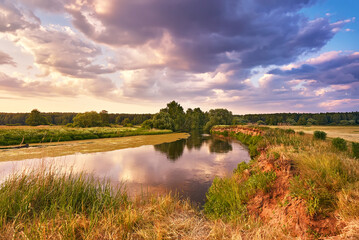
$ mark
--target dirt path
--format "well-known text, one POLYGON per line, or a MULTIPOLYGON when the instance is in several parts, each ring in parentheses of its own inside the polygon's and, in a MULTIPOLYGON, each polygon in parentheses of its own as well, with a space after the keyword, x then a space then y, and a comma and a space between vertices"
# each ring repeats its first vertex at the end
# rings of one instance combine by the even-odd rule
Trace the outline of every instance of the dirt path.
POLYGON ((15 161, 27 159, 50 157, 63 156, 78 153, 88 153, 112 151, 120 149, 137 147, 145 145, 154 145, 166 142, 170 142, 189 137, 189 134, 185 133, 171 133, 173 134, 150 135, 134 136, 117 138, 97 139, 65 142, 37 144, 30 144, 30 148, 10 149, 0 149, 0 161, 15 161))

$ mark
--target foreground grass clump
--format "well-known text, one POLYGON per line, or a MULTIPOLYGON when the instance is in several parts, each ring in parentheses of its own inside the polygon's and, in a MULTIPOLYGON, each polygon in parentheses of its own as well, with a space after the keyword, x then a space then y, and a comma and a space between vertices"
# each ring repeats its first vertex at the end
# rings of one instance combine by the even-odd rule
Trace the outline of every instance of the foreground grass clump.
POLYGON ((128 203, 127 199, 127 195, 119 191, 112 191, 112 188, 108 182, 100 182, 91 177, 81 174, 77 176, 70 173, 58 176, 52 171, 37 174, 31 173, 28 175, 24 174, 16 175, 2 184, 0 191, 0 224, 12 220, 29 220, 40 217, 43 218, 54 217, 60 213, 68 215, 83 213, 91 218, 100 213, 102 213, 107 209, 117 210, 123 205, 128 203))
POLYGON ((167 130, 148 130, 140 128, 118 128, 104 127, 82 128, 69 128, 65 127, 53 128, 35 128, 9 128, 11 129, 1 128, 0 131, 0 145, 3 146, 25 144, 35 143, 54 142, 66 141, 81 140, 89 139, 108 138, 121 137, 141 135, 151 135, 169 133, 173 131, 167 130))
MULTIPOLYGON (((267 172, 258 171, 252 171, 247 179, 225 178, 224 179, 216 178, 213 182, 207 194, 207 201, 204 206, 205 213, 212 218, 224 218, 227 220, 245 220, 247 212, 246 204, 251 197, 259 190, 268 191, 270 188, 271 184, 276 177, 275 172, 271 171, 267 172)), ((241 163, 238 169, 234 170, 238 177, 244 170, 249 168, 245 163, 241 163)))
MULTIPOLYGON (((58 174, 53 171, 41 171, 15 175, 0 185, 0 239, 176 239, 180 238, 191 239, 207 239, 213 229, 218 232, 217 226, 209 223, 197 209, 191 206, 189 202, 168 195, 161 197, 143 197, 130 200, 122 189, 113 189, 109 183, 97 180, 90 176, 83 174, 58 174)), ((215 237, 212 239, 221 239, 221 237, 215 237)))

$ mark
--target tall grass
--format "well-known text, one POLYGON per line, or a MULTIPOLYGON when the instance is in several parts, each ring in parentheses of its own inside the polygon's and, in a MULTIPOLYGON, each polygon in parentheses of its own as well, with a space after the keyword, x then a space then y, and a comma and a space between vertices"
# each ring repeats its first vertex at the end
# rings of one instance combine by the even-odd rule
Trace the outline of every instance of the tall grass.
MULTIPOLYGON (((262 157, 278 159, 281 156, 292 161, 294 177, 290 179, 289 190, 292 196, 305 200, 308 214, 312 216, 326 216, 331 213, 337 212, 341 212, 349 218, 354 218, 358 213, 358 208, 353 205, 359 205, 358 190, 353 186, 359 186, 359 161, 353 158, 353 152, 355 154, 357 143, 353 143, 352 150, 348 148, 345 142, 340 139, 329 140, 325 140, 326 134, 323 132, 316 132, 314 137, 308 134, 296 133, 292 130, 260 128, 263 132, 261 137, 254 137, 249 135, 229 133, 233 137, 248 145, 253 157, 259 156, 261 150, 264 154, 262 157)), ((210 189, 209 193, 218 197, 222 202, 231 201, 233 193, 238 201, 244 203, 248 199, 240 197, 240 193, 245 187, 246 181, 237 181, 236 178, 242 178, 234 176, 231 180, 214 181, 214 187, 210 189)), ((239 165, 237 171, 239 176, 243 176, 244 170, 252 171, 256 164, 256 160, 251 162, 252 167, 248 167, 239 165)), ((218 210, 217 216, 220 217, 225 210, 221 209, 222 205, 218 204, 213 206, 218 210)), ((230 213, 232 207, 229 203, 226 207, 230 213)), ((244 210, 237 215, 242 216, 244 210)), ((250 197, 250 193, 245 196, 250 197)), ((213 196, 209 196, 210 201, 213 196)))
POLYGON ((142 196, 137 199, 129 199, 123 189, 114 188, 106 181, 101 181, 85 174, 59 174, 48 169, 43 171, 33 171, 29 173, 15 174, 0 185, 0 239, 176 239, 180 238, 187 239, 206 239, 211 228, 202 214, 188 202, 169 195, 158 197, 151 196, 147 197, 142 196))
POLYGON ((54 142, 65 141, 81 140, 88 139, 107 138, 120 137, 142 135, 152 135, 168 133, 173 132, 169 130, 148 130, 140 128, 117 128, 105 127, 83 128, 70 128, 64 127, 62 128, 50 128, 46 129, 42 128, 25 128, 13 129, 15 128, 8 129, 4 128, 0 129, 0 145, 4 146, 34 143, 54 142))
POLYGON ((243 179, 241 175, 244 171, 249 169, 249 165, 242 162, 234 172, 236 176, 228 178, 215 178, 209 190, 206 195, 207 200, 204 206, 205 213, 212 218, 223 218, 229 220, 234 220, 236 221, 245 219, 247 213, 246 204, 251 197, 259 190, 267 191, 271 188, 271 183, 275 180, 276 176, 275 172, 272 171, 268 172, 263 172, 258 169, 248 172, 249 176, 243 179))

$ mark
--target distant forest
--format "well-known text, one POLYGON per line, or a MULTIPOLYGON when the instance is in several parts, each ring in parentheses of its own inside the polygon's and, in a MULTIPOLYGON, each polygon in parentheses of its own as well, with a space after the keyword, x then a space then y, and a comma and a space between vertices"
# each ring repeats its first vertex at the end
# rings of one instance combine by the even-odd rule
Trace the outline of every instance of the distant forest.
MULTIPOLYGON (((122 124, 125 120, 127 123, 128 119, 132 124, 136 125, 141 124, 146 120, 152 118, 153 114, 129 114, 121 113, 117 114, 109 113, 108 116, 108 120, 109 124, 122 124)), ((66 125, 69 123, 73 123, 73 120, 78 113, 67 113, 56 112, 52 113, 40 113, 47 119, 50 124, 57 125, 66 125)), ((30 115, 30 113, 0 113, 0 125, 27 125, 26 120, 30 115)))
POLYGON ((359 124, 359 112, 345 112, 341 113, 286 113, 264 114, 256 114, 236 115, 239 119, 243 119, 249 123, 260 123, 268 125, 330 125, 354 125, 359 124))
MULTIPOLYGON (((270 125, 359 125, 359 112, 327 113, 286 113, 264 114, 231 115, 233 114, 225 109, 212 110, 209 112, 202 112, 198 107, 193 113, 192 109, 187 110, 186 116, 179 104, 178 106, 183 113, 184 124, 195 124, 186 120, 196 114, 196 111, 202 116, 199 125, 204 126, 209 120, 211 115, 215 115, 214 119, 218 118, 227 118, 226 122, 217 121, 213 120, 212 124, 247 124, 270 125)), ((118 113, 120 114, 108 113, 103 110, 100 114, 104 112, 106 113, 108 124, 128 124, 139 125, 147 120, 156 119, 159 114, 132 114, 118 113)), ((50 113, 41 113, 48 121, 49 124, 56 125, 65 125, 73 123, 73 120, 78 113, 69 113, 54 112, 50 113)), ((30 113, 0 113, 0 125, 27 125, 26 120, 30 115, 30 113)), ((182 129, 179 126, 176 130, 182 129)), ((190 129, 195 127, 186 127, 190 129)))

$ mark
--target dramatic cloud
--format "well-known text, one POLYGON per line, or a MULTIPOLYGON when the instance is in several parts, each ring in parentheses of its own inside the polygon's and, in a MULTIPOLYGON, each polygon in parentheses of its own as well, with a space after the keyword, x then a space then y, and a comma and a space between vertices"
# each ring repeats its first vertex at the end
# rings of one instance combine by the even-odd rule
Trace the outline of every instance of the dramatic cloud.
POLYGON ((300 79, 312 79, 316 80, 317 84, 324 85, 351 84, 352 83, 359 82, 359 51, 351 54, 343 54, 340 52, 330 52, 322 55, 317 58, 311 59, 299 65, 288 70, 276 69, 270 71, 270 73, 291 78, 300 79))
MULTIPOLYGON (((25 73, 18 75, 5 70, 0 79, 0 90, 14 92, 18 91, 31 95, 47 95, 89 95, 123 102, 144 101, 165 101, 175 99, 182 102, 201 102, 211 106, 234 106, 239 102, 249 108, 279 111, 304 111, 310 102, 313 110, 337 109, 343 106, 350 107, 357 103, 359 86, 359 53, 326 52, 318 57, 298 62, 307 56, 315 54, 347 24, 353 22, 355 18, 332 22, 329 15, 324 18, 309 19, 299 10, 314 5, 318 0, 152 0, 22 0, 16 1, 0 0, 0 36, 10 40, 24 52, 31 55, 37 73, 29 76, 25 73), (41 20, 51 14, 62 17, 69 24, 44 24, 41 20)), ((0 64, 19 65, 18 58, 0 49, 0 64)))
POLYGON ((189 0, 176 0, 172 1, 158 0, 144 1, 112 0, 103 5, 101 1, 87 1, 87 4, 70 4, 66 9, 73 17, 73 22, 75 26, 90 38, 100 43, 104 43, 116 47, 127 47, 136 48, 148 45, 157 50, 159 55, 165 60, 164 65, 168 67, 196 72, 204 72, 213 71, 220 65, 226 63, 233 68, 250 68, 256 66, 278 65, 287 63, 294 60, 301 54, 319 49, 335 34, 334 30, 342 24, 332 24, 326 19, 318 19, 310 21, 303 16, 297 13, 299 9, 312 3, 313 1, 303 0, 291 1, 283 0, 262 2, 258 0, 249 1, 229 0, 219 1, 215 0, 197 1, 189 0))

